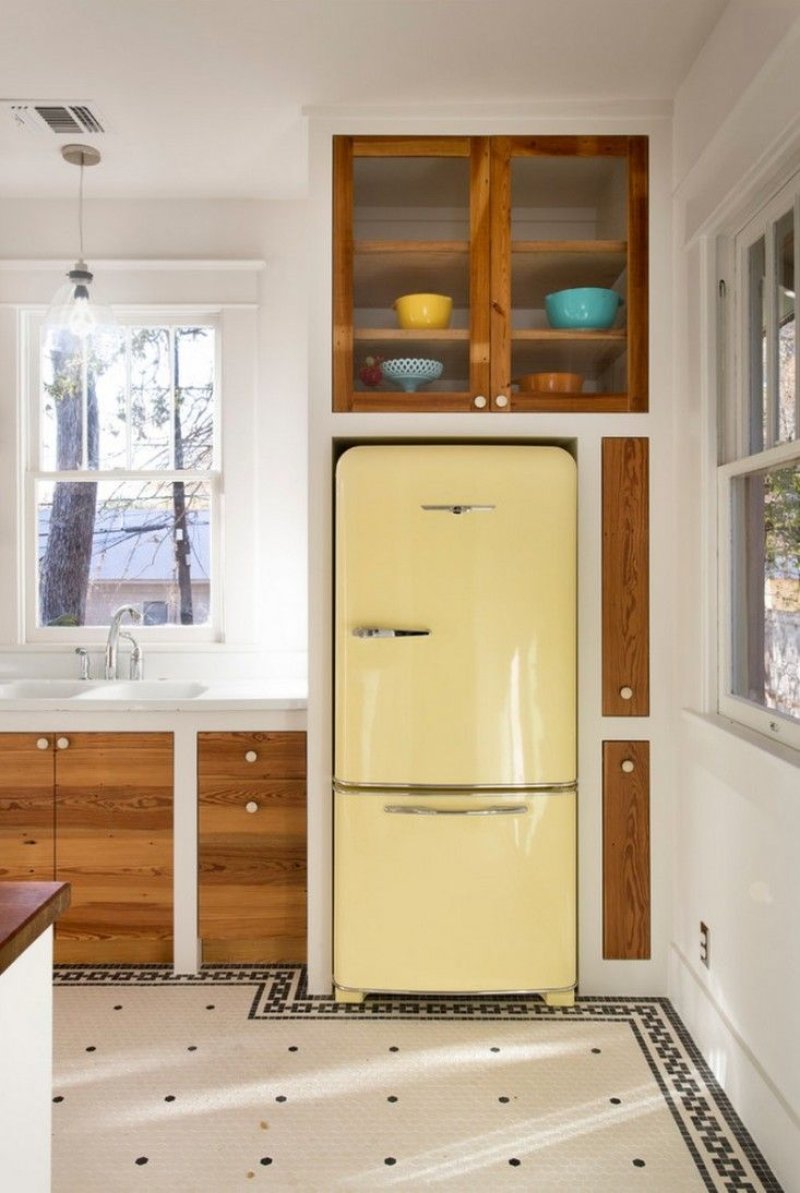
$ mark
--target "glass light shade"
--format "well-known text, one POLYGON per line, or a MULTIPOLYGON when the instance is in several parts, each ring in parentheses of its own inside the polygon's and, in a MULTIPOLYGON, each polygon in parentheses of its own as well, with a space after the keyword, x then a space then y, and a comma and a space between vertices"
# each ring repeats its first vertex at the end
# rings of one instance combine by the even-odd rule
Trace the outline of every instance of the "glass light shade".
POLYGON ((117 320, 111 308, 100 300, 92 274, 84 261, 79 260, 66 276, 67 280, 58 289, 48 309, 45 319, 45 327, 64 328, 83 339, 99 328, 116 326, 117 320))

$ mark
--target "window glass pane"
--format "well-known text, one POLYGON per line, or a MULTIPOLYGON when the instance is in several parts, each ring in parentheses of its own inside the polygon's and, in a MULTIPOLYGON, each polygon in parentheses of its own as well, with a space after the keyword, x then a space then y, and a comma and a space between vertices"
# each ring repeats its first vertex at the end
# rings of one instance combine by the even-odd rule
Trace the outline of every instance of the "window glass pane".
POLYGON ((43 329, 41 345, 40 448, 41 467, 50 470, 70 470, 82 468, 84 463, 84 431, 87 370, 87 343, 63 329, 43 329))
POLYGON ((765 288, 766 260, 765 239, 762 237, 750 247, 748 254, 748 316, 749 338, 749 451, 760 452, 765 446, 765 434, 767 415, 766 319, 765 288))
POLYGON ((131 328, 130 335, 130 398, 131 466, 136 469, 154 469, 171 467, 171 434, 172 398, 170 356, 170 329, 165 327, 131 328))
POLYGON ((108 625, 113 611, 122 603, 131 603, 143 611, 145 624, 207 625, 210 615, 210 487, 206 482, 160 481, 99 481, 39 482, 37 486, 37 516, 39 576, 38 625, 108 625))
POLYGON ((175 330, 175 388, 176 400, 174 434, 175 440, 175 467, 195 470, 211 468, 213 464, 214 370, 215 354, 215 333, 212 327, 182 327, 175 330))
POLYGON ((796 328, 796 311, 794 261, 794 228, 793 211, 789 210, 775 225, 776 289, 776 305, 778 332, 778 342, 776 422, 775 442, 785 442, 796 438, 795 393, 796 328))
POLYGON ((736 479, 733 490, 734 512, 734 538, 739 548, 734 571, 734 615, 733 622, 734 694, 800 720, 800 464, 795 463, 736 479))

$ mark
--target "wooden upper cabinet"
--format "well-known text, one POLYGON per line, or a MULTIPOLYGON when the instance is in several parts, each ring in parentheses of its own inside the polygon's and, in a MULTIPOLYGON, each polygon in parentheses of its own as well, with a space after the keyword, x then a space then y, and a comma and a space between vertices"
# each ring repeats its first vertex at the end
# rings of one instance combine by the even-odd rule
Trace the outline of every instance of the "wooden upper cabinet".
POLYGON ((639 411, 647 410, 647 222, 647 137, 334 137, 333 292, 333 406, 336 411, 461 411, 505 413, 512 410, 639 411), (613 288, 622 298, 615 324, 608 330, 558 330, 548 326, 544 296, 555 290, 587 286, 613 288), (442 362, 442 377, 408 393, 386 378, 377 386, 367 385, 360 375, 367 357, 419 357, 442 362), (398 296, 421 292, 447 295, 453 299, 453 315, 446 330, 401 330, 393 308, 398 296), (544 372, 573 373, 582 380, 570 393, 550 394, 521 389, 520 376, 544 372))

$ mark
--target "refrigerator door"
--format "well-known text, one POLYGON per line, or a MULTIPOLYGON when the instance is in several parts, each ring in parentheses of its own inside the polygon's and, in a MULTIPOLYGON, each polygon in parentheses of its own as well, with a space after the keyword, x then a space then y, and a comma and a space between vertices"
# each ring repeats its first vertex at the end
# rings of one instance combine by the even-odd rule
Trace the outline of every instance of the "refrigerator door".
POLYGON ((573 458, 561 448, 487 445, 399 446, 356 446, 342 455, 337 468, 336 557, 336 682, 335 777, 349 784, 523 786, 575 780, 576 474, 573 458))
POLYGON ((401 794, 389 790, 367 794, 335 793, 335 877, 334 976, 337 987, 363 991, 494 992, 566 990, 576 983, 575 793, 401 794))

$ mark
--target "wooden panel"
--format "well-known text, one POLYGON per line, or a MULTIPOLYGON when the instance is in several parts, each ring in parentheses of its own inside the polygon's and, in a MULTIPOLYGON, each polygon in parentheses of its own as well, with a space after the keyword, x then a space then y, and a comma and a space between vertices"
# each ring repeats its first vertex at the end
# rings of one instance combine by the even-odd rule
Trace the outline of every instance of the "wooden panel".
POLYGON ((22 879, 52 881, 55 875, 54 842, 55 821, 53 788, 54 776, 54 754, 51 734, 3 733, 0 737, 0 880, 22 879), (37 748, 37 741, 47 739, 47 750, 37 748))
POLYGON ((630 139, 626 136, 602 136, 545 135, 541 136, 516 136, 509 138, 511 150, 514 156, 535 156, 539 155, 552 156, 624 156, 628 154, 628 144, 630 139))
POLYGON ((649 517, 648 440, 644 438, 605 438, 602 442, 602 504, 603 526, 602 579, 602 710, 603 716, 645 716, 649 714, 649 564, 648 531, 649 517))
POLYGON ((349 409, 353 375, 353 196, 352 139, 348 137, 335 137, 333 147, 333 227, 332 232, 333 248, 332 277, 333 291, 333 409, 340 412, 349 409))
POLYGON ((491 289, 490 266, 493 228, 490 200, 491 166, 490 140, 484 137, 472 138, 470 173, 470 263, 469 267, 470 305, 469 386, 472 397, 478 394, 489 396, 486 392, 490 384, 491 317, 490 304, 491 289))
POLYGON ((73 905, 56 927, 56 957, 57 961, 170 961, 172 954, 173 865, 172 808, 173 762, 172 735, 167 733, 69 733, 69 747, 56 752, 56 878, 72 883, 73 905))
MULTIPOLYGON (((491 150, 491 383, 492 401, 500 394, 510 399, 511 390, 511 137, 493 137, 491 150)), ((506 409, 512 408, 510 402, 506 409)))
POLYGON ((628 318, 630 343, 628 392, 631 412, 646 412, 648 408, 649 338, 649 312, 648 193, 648 137, 631 137, 629 143, 628 205, 629 209, 628 318))
POLYGON ((199 927, 204 961, 303 961, 306 956, 306 830, 305 734, 300 732, 279 733, 199 733, 199 927), (247 752, 257 753, 254 762, 246 761, 247 752), (248 803, 257 805, 257 811, 247 812, 248 803))
POLYGON ((650 838, 649 815, 649 743, 644 741, 605 741, 603 747, 603 954, 605 959, 648 959, 650 955, 650 838))
MULTIPOLYGON (((408 157, 421 156, 444 157, 468 157, 470 152, 470 138, 449 136, 441 137, 410 137, 399 135, 390 136, 379 135, 347 138, 352 141, 352 151, 354 156, 388 157, 408 157)), ((335 137, 334 142, 344 138, 335 137)))

